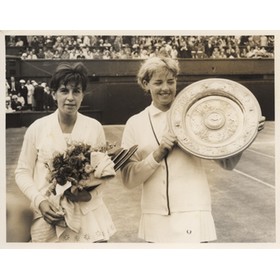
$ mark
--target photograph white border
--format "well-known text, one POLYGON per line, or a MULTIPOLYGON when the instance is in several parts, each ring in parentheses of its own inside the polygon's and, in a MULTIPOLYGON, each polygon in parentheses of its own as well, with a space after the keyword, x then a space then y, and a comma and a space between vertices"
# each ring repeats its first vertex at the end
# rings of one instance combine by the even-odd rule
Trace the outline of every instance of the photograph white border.
MULTIPOLYGON (((78 275, 70 270, 61 270, 61 265, 69 263, 74 259, 81 261, 76 261, 77 266, 87 265, 91 268, 93 260, 95 265, 95 273, 89 273, 86 269, 79 274, 80 277, 101 277, 106 280, 109 273, 103 273, 110 270, 109 278, 136 279, 145 279, 149 271, 149 277, 167 279, 174 277, 178 279, 189 277, 199 278, 228 279, 276 279, 279 274, 278 264, 280 259, 279 248, 279 223, 277 215, 276 244, 272 244, 272 249, 257 248, 253 250, 241 249, 235 250, 224 248, 220 250, 180 250, 152 250, 146 249, 114 250, 43 250, 28 250, 24 249, 0 250, 0 255, 2 270, 1 274, 5 276, 12 274, 19 277, 25 275, 30 279, 37 279, 37 274, 26 268, 32 263, 32 267, 40 267, 43 262, 54 265, 53 268, 46 267, 57 277, 68 277, 68 279, 76 279, 78 275), (89 258, 91 262, 84 261, 89 258)), ((172 1, 173 6, 167 5, 163 6, 156 2, 142 1, 138 8, 130 7, 131 1, 125 3, 129 10, 120 9, 119 1, 113 1, 119 5, 106 13, 107 21, 102 21, 103 15, 104 3, 94 3, 94 6, 77 13, 75 4, 71 9, 65 7, 65 2, 56 3, 56 5, 45 5, 43 12, 47 17, 42 17, 41 13, 37 13, 38 2, 33 0, 28 3, 16 0, 11 4, 4 5, 0 19, 0 30, 31 30, 35 28, 39 30, 89 30, 125 30, 128 26, 133 30, 205 30, 205 26, 209 30, 254 30, 271 31, 276 36, 275 49, 275 104, 279 104, 279 29, 279 13, 274 1, 266 1, 264 5, 257 5, 250 2, 236 1, 231 3, 229 9, 225 8, 229 4, 222 1, 201 1, 197 3, 185 3, 179 8, 182 1, 172 1), (18 8, 13 10, 13 17, 18 20, 11 20, 10 5, 18 8), (67 19, 58 20, 62 17, 57 15, 54 10, 64 14, 67 19), (34 16, 29 19, 25 17, 30 9, 34 16), (73 18, 74 25, 69 25, 70 20, 68 16, 73 18), (198 5, 204 8, 198 10, 198 5), (133 16, 126 17, 127 13, 133 16)), ((280 200, 279 195, 279 175, 276 171, 276 197, 277 213, 280 200)), ((276 170, 279 170, 279 160, 280 148, 278 144, 275 148, 276 162, 276 170)), ((279 112, 275 110, 275 123, 279 124, 279 112)), ((278 124, 275 131, 276 141, 280 138, 278 124)), ((5 147, 5 136, 1 135, 1 148, 5 147)), ((5 205, 0 202, 1 220, 5 205)), ((4 77, 0 75, 1 86, 4 85, 4 77)), ((106 5, 112 6, 111 1, 106 1, 106 5)), ((40 278, 49 280, 49 275, 40 278)), ((4 192, 2 189, 0 194, 3 199, 4 192)), ((1 63, 1 72, 5 68, 1 63)), ((1 114, 1 125, 3 125, 3 118, 1 114)), ((3 175, 0 182, 3 183, 3 175)))
MULTIPOLYGON (((277 55, 277 47, 279 43, 279 37, 277 32, 264 30, 258 31, 254 30, 244 31, 220 31, 216 30, 212 31, 164 31, 160 30, 124 31, 125 30, 112 31, 92 30, 94 31, 83 30, 77 31, 55 30, 42 31, 34 30, 26 30, 24 31, 21 30, 17 31, 8 31, 2 32, 3 37, 2 42, 6 35, 42 35, 40 34, 49 35, 83 35, 85 34, 102 35, 164 35, 168 34, 175 35, 182 35, 186 34, 191 35, 226 35, 233 34, 240 35, 249 34, 251 35, 267 34, 275 36, 275 56, 277 55)), ((0 233, 1 233, 2 246, 6 248, 53 248, 51 247, 60 248, 119 248, 151 248, 152 245, 140 243, 141 244, 133 243, 132 244, 126 243, 109 243, 105 245, 103 244, 55 244, 55 246, 50 244, 34 244, 30 243, 26 244, 18 243, 7 243, 4 238, 5 234, 3 227, 0 233)), ((278 215, 276 215, 276 243, 267 243, 263 244, 257 243, 224 243, 194 244, 153 244, 153 248, 221 248, 273 248, 278 247, 278 232, 279 230, 278 215)), ((276 105, 279 98, 277 91, 278 87, 277 84, 278 80, 275 73, 275 103, 276 105)), ((276 194, 275 198, 277 207, 279 198, 277 183, 277 177, 276 180, 276 186, 275 190, 276 194)), ((7 209, 1 209, 3 219, 6 221, 5 210, 7 209)), ((2 115, 2 124, 5 129, 5 119, 2 115)), ((278 59, 275 57, 275 70, 276 72, 278 59)), ((277 156, 278 145, 275 145, 275 156, 277 156)), ((279 133, 276 124, 275 126, 275 135, 279 133)), ((2 190, 2 194, 1 197, 5 197, 7 193, 2 190)), ((3 77, 6 75, 2 75, 1 78, 2 85, 4 85, 3 77)), ((5 47, 1 46, 2 56, 4 51, 5 47)), ((278 117, 277 112, 275 115, 275 124, 278 117)), ((6 139, 2 139, 3 143, 5 143, 4 148, 5 151, 6 139)), ((5 167, 1 166, 3 172, 5 172, 5 167)), ((4 106, 4 100, 1 100, 2 104, 0 105, 4 106)), ((5 200, 1 205, 6 205, 5 200)), ((2 184, 6 185, 4 180, 2 184)), ((1 70, 5 72, 5 68, 1 70)), ((277 176, 277 172, 275 172, 275 176, 277 176)), ((276 164, 276 171, 278 165, 276 164)))

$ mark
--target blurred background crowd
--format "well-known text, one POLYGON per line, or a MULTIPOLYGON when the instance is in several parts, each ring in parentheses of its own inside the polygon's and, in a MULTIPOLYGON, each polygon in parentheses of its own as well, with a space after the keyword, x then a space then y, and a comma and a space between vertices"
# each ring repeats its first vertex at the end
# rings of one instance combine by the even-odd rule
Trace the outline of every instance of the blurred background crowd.
POLYGON ((45 111, 54 110, 56 107, 54 99, 49 87, 46 82, 37 82, 34 80, 28 80, 26 81, 22 79, 16 81, 15 77, 11 77, 9 81, 6 78, 6 113, 18 111, 27 111, 25 110, 34 111, 45 111))
MULTIPOLYGON (((6 55, 12 54, 19 57, 23 60, 33 60, 37 59, 46 60, 93 59, 145 59, 152 56, 163 55, 181 59, 249 59, 274 58, 274 36, 266 35, 230 36, 131 36, 90 36, 86 35, 78 36, 61 35, 53 36, 6 36, 6 55)), ((6 80, 6 112, 23 111, 21 110, 44 111, 53 110, 56 106, 46 81, 24 80, 17 76, 16 80, 13 76, 6 80)))
POLYGON ((266 35, 230 36, 137 36, 87 36, 89 35, 75 36, 64 35, 58 36, 6 36, 6 49, 18 47, 17 55, 24 59, 143 59, 161 54, 168 55, 174 58, 191 58, 196 59, 211 58, 215 59, 230 58, 274 58, 274 36, 266 35))

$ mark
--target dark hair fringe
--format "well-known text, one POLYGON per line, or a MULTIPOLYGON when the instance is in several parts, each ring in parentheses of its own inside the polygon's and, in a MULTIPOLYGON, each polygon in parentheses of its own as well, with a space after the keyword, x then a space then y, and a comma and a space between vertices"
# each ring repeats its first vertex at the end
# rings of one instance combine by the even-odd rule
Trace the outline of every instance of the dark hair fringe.
POLYGON ((50 81, 50 87, 52 91, 56 91, 59 87, 62 84, 66 85, 70 82, 74 82, 76 86, 77 85, 81 83, 83 91, 85 91, 87 87, 88 79, 88 71, 84 64, 80 62, 79 62, 72 65, 67 63, 63 63, 59 65, 58 66, 50 81))

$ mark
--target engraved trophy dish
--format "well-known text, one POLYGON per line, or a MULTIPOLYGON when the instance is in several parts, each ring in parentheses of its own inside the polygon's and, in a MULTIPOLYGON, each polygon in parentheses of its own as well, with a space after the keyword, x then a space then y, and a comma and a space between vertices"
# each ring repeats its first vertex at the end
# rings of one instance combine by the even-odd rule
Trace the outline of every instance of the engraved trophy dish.
POLYGON ((199 157, 206 159, 223 159, 234 155, 246 149, 254 140, 257 135, 259 121, 262 115, 258 101, 249 89, 234 81, 226 79, 214 78, 197 81, 184 88, 176 97, 171 107, 168 119, 170 128, 177 137, 179 147, 185 151, 199 157))

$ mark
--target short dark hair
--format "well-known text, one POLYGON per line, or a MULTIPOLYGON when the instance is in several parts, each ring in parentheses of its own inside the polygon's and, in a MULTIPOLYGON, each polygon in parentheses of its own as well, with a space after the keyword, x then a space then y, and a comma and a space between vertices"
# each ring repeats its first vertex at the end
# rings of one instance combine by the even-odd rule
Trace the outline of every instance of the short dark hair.
POLYGON ((88 71, 86 67, 85 67, 83 63, 79 62, 74 64, 63 63, 58 66, 50 81, 50 87, 52 91, 57 91, 58 89, 61 85, 65 85, 65 86, 70 82, 74 82, 76 86, 80 84, 81 84, 83 92, 84 91, 85 91, 87 87, 88 79, 88 71))

